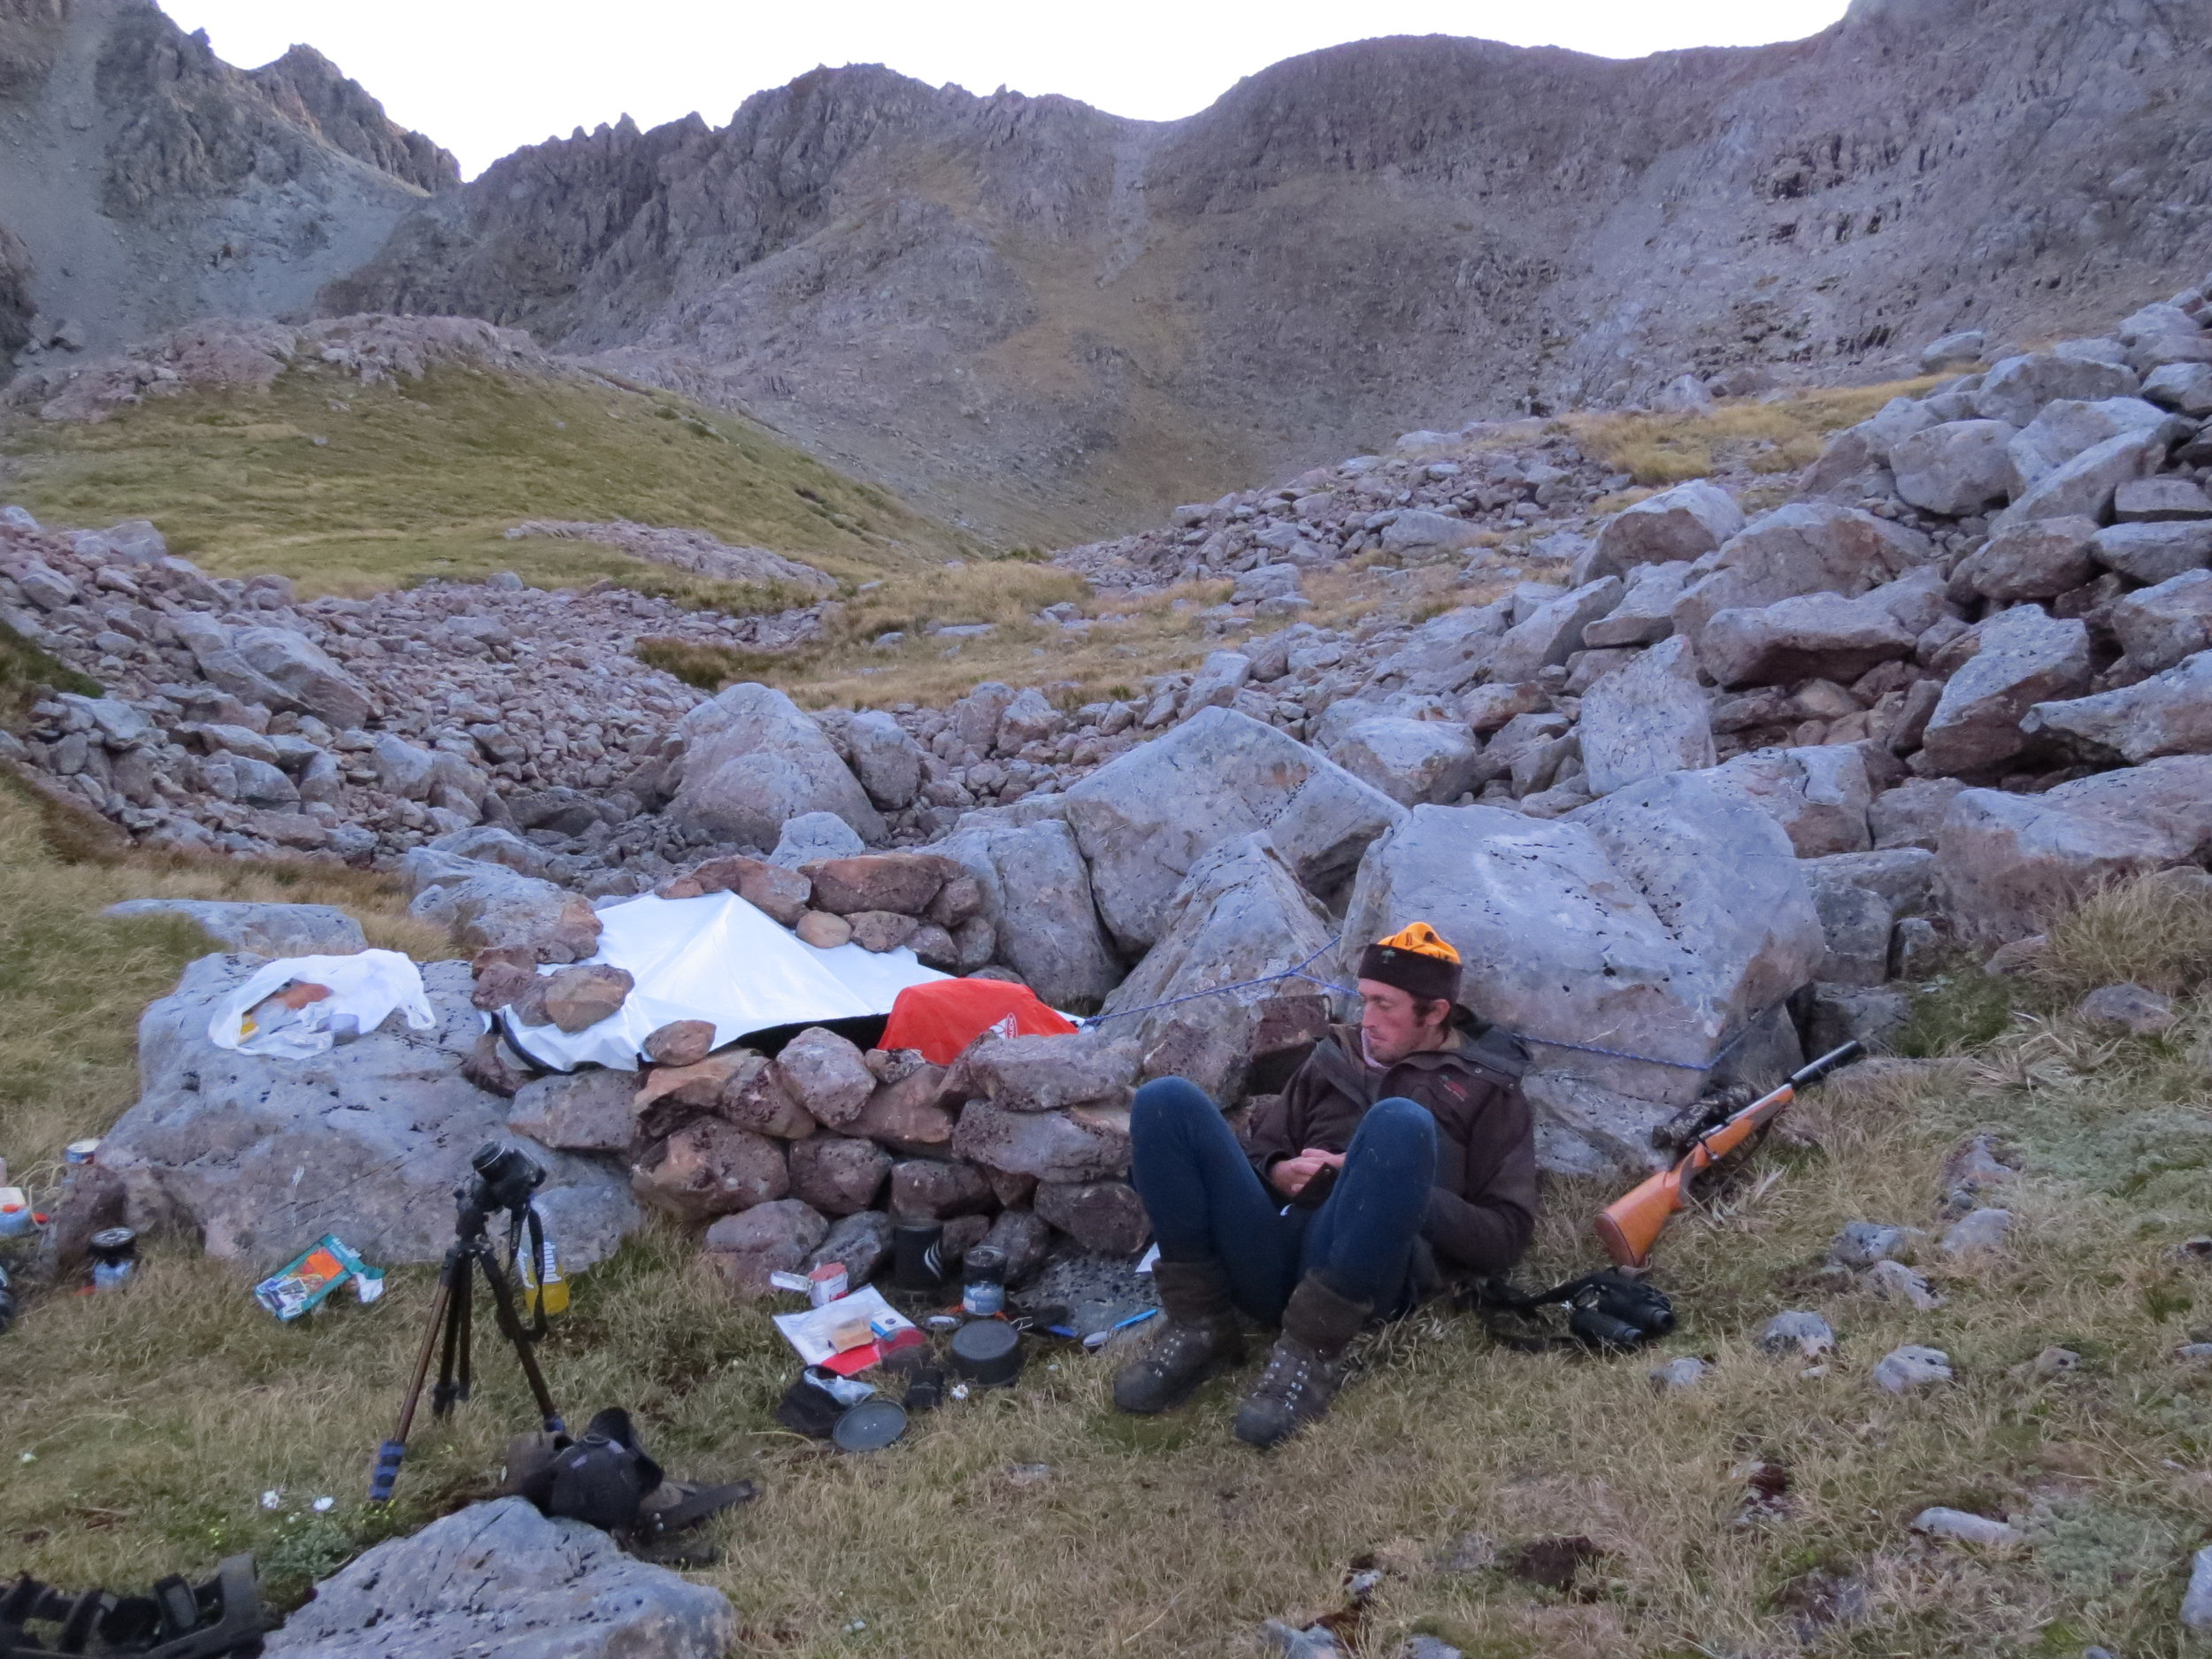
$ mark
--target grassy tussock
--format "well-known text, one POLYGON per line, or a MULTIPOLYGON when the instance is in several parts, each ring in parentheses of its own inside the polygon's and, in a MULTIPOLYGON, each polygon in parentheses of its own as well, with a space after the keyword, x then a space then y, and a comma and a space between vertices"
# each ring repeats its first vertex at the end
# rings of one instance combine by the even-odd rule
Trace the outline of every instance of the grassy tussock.
POLYGON ((1873 386, 1809 391, 1773 401, 1727 401, 1703 413, 1588 413, 1566 416, 1564 423, 1586 449, 1645 486, 1663 486, 1709 474, 1734 461, 1757 472, 1795 471, 1816 458, 1829 434, 1868 418, 1894 396, 1918 396, 1937 382, 1932 377, 1873 386))
POLYGON ((13 461, 7 493, 53 523, 100 526, 125 517, 151 517, 180 550, 219 574, 284 572, 307 592, 362 593, 440 576, 464 580, 509 569, 540 585, 581 585, 602 577, 673 593, 699 588, 695 580, 593 543, 541 539, 507 542, 501 532, 524 518, 634 521, 691 528, 798 557, 852 581, 970 550, 966 540, 877 488, 847 479, 741 419, 663 393, 568 377, 546 378, 449 366, 398 387, 367 387, 314 363, 289 369, 266 394, 196 393, 126 409, 99 425, 58 425, 20 416, 0 433, 0 450, 13 461))
POLYGON ((2049 948, 2034 967, 2037 979, 2059 995, 2079 995, 2101 986, 2131 981, 2170 995, 2212 981, 2212 885, 2176 881, 2154 875, 2104 889, 2055 922, 2048 931, 2049 948))
MULTIPOLYGON (((1696 1393, 1655 1397, 1643 1362, 1501 1352, 1463 1315, 1425 1314, 1371 1340, 1365 1373, 1322 1429, 1264 1458, 1233 1445, 1225 1426, 1240 1378, 1162 1420, 1112 1414, 1105 1360, 1039 1349, 1020 1389, 949 1405, 887 1455, 846 1459, 780 1432, 768 1415, 791 1370, 764 1316, 695 1275, 687 1240, 658 1230, 579 1283, 576 1311, 544 1350, 557 1398, 574 1415, 615 1401, 641 1410, 663 1462, 688 1475, 755 1475, 766 1495, 725 1526, 728 1563, 707 1574, 739 1608, 741 1652, 940 1657, 1239 1652, 1261 1618, 1336 1610, 1346 1571, 1371 1555, 1391 1570, 1359 1632, 1360 1652, 1386 1655, 1409 1631, 1432 1631, 1477 1655, 1915 1655, 2173 1653, 2186 1555, 2202 1540, 2212 1405, 2171 1348, 2212 1317, 2212 1277, 2169 1258, 2212 1202, 2212 1117, 2205 1108, 2212 1010, 2198 1003, 2167 1039, 2111 1041, 2031 1007, 1965 1059, 1868 1063, 1801 1105, 1793 1126, 1668 1233, 1659 1273, 1685 1317, 1663 1355, 1700 1354, 1717 1368, 1696 1393), (2021 1155, 2013 1248, 1983 1261, 1953 1262, 1935 1248, 1943 1157, 1962 1133, 1999 1130, 2021 1155), (1947 1302, 1919 1314, 1814 1272, 1830 1238, 1861 1217, 1926 1229, 1918 1260, 1947 1302), (1587 1535, 1606 1555, 1564 1595, 1490 1571, 1441 1572, 1438 1553, 1469 1529, 1510 1547, 1545 1536, 1587 1535), (2011 1517, 2031 1541, 2008 1553, 1912 1542, 1905 1523, 1936 1502, 2011 1517), (1859 1625, 1793 1633, 1790 1586, 1809 1571, 1855 1572, 1869 1585, 1870 1613, 1859 1625), (1842 1338, 1825 1376, 1755 1352, 1759 1326, 1786 1307, 1820 1309, 1842 1338), (1908 1340, 1945 1348, 1959 1374, 1949 1389, 1895 1400, 1869 1386, 1873 1362, 1908 1340), (1763 1458, 1790 1471, 1783 1511, 1747 1519, 1744 1465, 1763 1458), (2042 1379, 2029 1363, 2052 1343, 2085 1356, 2075 1374, 2042 1379)), ((285 1330, 250 1306, 240 1277, 164 1241, 127 1293, 42 1301, 11 1337, 0 1387, 0 1527, 23 1568, 73 1581, 134 1582, 253 1548, 287 1597, 353 1550, 489 1490, 505 1435, 529 1426, 526 1397, 504 1356, 488 1347, 479 1394, 449 1425, 422 1423, 391 1514, 359 1503, 369 1454, 395 1408, 431 1290, 427 1271, 401 1272, 380 1310, 340 1309, 285 1330)), ((9 960, 31 964, 14 990, 6 1139, 97 1131, 128 1095, 128 1018, 192 949, 175 935, 91 922, 117 874, 60 864, 8 816, 9 960), (77 1071, 25 1064, 67 1049, 77 1071)), ((1609 1189, 1555 1183, 1526 1283, 1591 1264, 1587 1223, 1609 1189)))

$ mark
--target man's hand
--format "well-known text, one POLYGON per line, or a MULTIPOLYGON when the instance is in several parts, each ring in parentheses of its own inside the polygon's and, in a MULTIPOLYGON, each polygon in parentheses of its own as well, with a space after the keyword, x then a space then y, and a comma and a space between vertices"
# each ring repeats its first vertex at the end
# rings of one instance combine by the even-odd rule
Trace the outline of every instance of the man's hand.
POLYGON ((1271 1167, 1271 1179, 1286 1196, 1296 1197, 1323 1167, 1341 1169, 1345 1156, 1317 1148, 1305 1148, 1295 1157, 1282 1160, 1271 1167))

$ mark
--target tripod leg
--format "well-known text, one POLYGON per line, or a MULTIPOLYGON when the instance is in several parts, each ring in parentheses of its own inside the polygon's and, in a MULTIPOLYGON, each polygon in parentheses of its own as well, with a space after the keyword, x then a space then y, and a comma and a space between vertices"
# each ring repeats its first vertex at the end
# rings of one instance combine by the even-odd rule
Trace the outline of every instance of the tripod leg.
POLYGON ((456 1401, 466 1397, 470 1379, 471 1310, 473 1297, 472 1259, 464 1253, 449 1277, 438 1382, 433 1391, 433 1416, 442 1418, 449 1414, 456 1401))
POLYGON ((442 1274, 427 1325, 394 1434, 380 1447, 373 1471, 370 1502, 388 1502, 404 1455, 405 1446, 427 1376, 432 1353, 445 1324, 451 1275, 450 1268, 442 1274))
POLYGON ((515 1306, 511 1288, 495 1262, 485 1263, 485 1275, 492 1292, 495 1318, 499 1328, 516 1353, 547 1432, 557 1434, 565 1432, 565 1424, 554 1402, 515 1306))

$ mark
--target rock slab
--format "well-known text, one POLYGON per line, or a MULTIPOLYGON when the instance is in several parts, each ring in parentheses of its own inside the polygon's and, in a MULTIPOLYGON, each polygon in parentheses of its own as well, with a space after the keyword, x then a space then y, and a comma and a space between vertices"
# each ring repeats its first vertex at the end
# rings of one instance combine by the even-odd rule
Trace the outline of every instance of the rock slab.
MULTIPOLYGON (((267 1058, 216 1048, 206 1033, 216 1003, 260 965, 257 957, 211 955, 188 964, 175 991, 149 1006, 139 1025, 141 1097, 103 1141, 101 1163, 126 1180, 134 1225, 196 1230, 211 1255, 266 1271, 330 1232, 380 1266, 438 1261, 454 1235, 456 1185, 469 1178, 468 1156, 484 1141, 505 1137, 510 1102, 472 1084, 462 1073, 482 1031, 465 963, 430 963, 423 974, 436 1025, 428 1033, 385 1027, 307 1061, 267 1058)), ((565 1263, 584 1268, 609 1255, 640 1217, 621 1175, 604 1164, 563 1152, 529 1148, 549 1173, 536 1201, 565 1263)))
POLYGON ((1364 859, 1343 929, 1348 950, 1417 919, 1434 926, 1472 966, 1463 978, 1463 1000, 1479 1015, 1532 1041, 1539 1062, 1645 1102, 1685 1104, 1703 1087, 1703 1067, 1735 1033, 1809 979, 1825 946, 1809 888, 1786 833, 1765 812, 1714 790, 1694 773, 1676 773, 1632 785, 1560 820, 1541 822, 1495 808, 1417 808, 1364 859))
POLYGON ((735 1634, 735 1613, 722 1593, 628 1555, 605 1533, 580 1521, 547 1519, 525 1499, 513 1497, 472 1506, 435 1521, 418 1533, 377 1545, 317 1587, 312 1600, 265 1641, 265 1654, 290 1659, 720 1659, 735 1634))

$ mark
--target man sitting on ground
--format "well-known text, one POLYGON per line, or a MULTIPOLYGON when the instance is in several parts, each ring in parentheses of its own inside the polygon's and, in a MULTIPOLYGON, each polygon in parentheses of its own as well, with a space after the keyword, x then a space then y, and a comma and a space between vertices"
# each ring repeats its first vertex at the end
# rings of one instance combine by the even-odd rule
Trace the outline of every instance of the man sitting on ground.
POLYGON ((1273 1446, 1325 1413, 1344 1379, 1346 1348, 1371 1316, 1397 1317, 1441 1285, 1440 1266, 1485 1275, 1505 1273, 1526 1248, 1536 1215, 1536 1170, 1531 1116, 1518 1084, 1528 1056, 1517 1039, 1483 1025, 1459 1003, 1459 956, 1428 925, 1417 923, 1364 949, 1359 967, 1360 1025, 1332 1028, 1251 1128, 1248 1155, 1210 1097, 1182 1078, 1158 1079, 1139 1089, 1133 1107, 1133 1184, 1147 1207, 1160 1252, 1153 1272, 1164 1321, 1151 1347, 1117 1374, 1114 1400, 1124 1411, 1157 1413, 1180 1403, 1207 1378, 1244 1359, 1240 1312, 1282 1327, 1264 1373, 1237 1414, 1234 1434, 1255 1447, 1273 1446))

